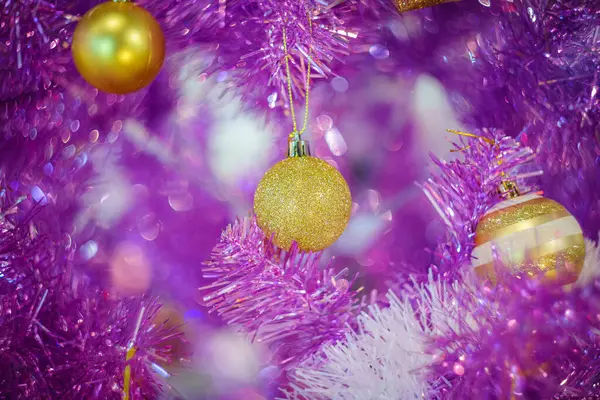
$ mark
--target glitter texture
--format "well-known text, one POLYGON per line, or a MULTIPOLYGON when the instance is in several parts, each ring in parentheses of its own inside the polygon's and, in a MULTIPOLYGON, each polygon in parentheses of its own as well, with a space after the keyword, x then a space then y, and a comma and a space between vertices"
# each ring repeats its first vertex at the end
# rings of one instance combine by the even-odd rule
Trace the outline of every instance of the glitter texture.
POLYGON ((274 242, 283 249, 289 249, 294 241, 302 251, 317 251, 327 248, 336 241, 346 228, 350 217, 352 202, 350 191, 345 179, 333 166, 315 157, 307 156, 287 158, 277 163, 264 175, 257 188, 254 199, 254 208, 257 218, 257 222, 267 236, 274 235, 274 242))
POLYGON ((535 199, 486 214, 482 217, 477 226, 476 237, 476 244, 485 243, 488 240, 480 240, 481 237, 491 235, 492 232, 506 228, 517 223, 546 215, 553 219, 569 214, 562 205, 552 200, 543 198, 535 198, 535 199))
MULTIPOLYGON (((563 284, 568 284, 577 280, 582 269, 587 249, 582 235, 573 241, 568 241, 561 247, 566 247, 566 249, 533 259, 527 259, 523 262, 516 265, 511 265, 509 271, 519 276, 526 276, 532 278, 538 276, 542 276, 549 281, 557 281, 563 284)), ((498 265, 491 264, 476 268, 476 273, 481 279, 488 280, 493 284, 498 283, 498 265)))
POLYGON ((582 236, 575 244, 571 244, 564 250, 553 253, 549 255, 540 257, 534 261, 529 261, 523 266, 521 266, 519 270, 525 272, 529 277, 542 271, 548 278, 555 278, 557 275, 557 267, 568 265, 573 271, 571 281, 576 280, 583 267, 586 253, 585 241, 582 236))
POLYGON ((213 250, 210 261, 206 262, 202 270, 204 277, 213 282, 199 289, 203 295, 203 301, 227 323, 247 334, 254 340, 268 346, 272 352, 271 364, 287 370, 318 352, 321 346, 341 340, 352 325, 359 310, 355 292, 349 289, 355 281, 346 279, 347 270, 336 273, 331 267, 320 267, 320 253, 312 254, 300 253, 295 245, 289 252, 280 250, 270 243, 252 217, 237 222, 224 230, 220 241, 213 250))
POLYGON ((414 10, 430 7, 454 1, 456 0, 395 0, 395 4, 397 8, 400 12, 404 12, 414 10))

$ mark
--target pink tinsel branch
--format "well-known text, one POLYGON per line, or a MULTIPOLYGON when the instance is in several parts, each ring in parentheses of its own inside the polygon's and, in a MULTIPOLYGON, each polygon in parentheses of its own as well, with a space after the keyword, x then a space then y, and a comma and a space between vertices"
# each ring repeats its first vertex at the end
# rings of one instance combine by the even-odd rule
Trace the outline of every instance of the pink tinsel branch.
POLYGON ((255 218, 245 218, 227 227, 222 234, 221 240, 213 251, 210 261, 206 262, 203 270, 205 278, 211 279, 212 283, 200 289, 205 293, 203 298, 208 306, 228 323, 249 334, 253 340, 264 343, 271 349, 275 363, 284 369, 290 368, 315 353, 324 344, 341 339, 354 319, 358 308, 355 292, 348 290, 353 282, 342 278, 346 271, 336 274, 329 266, 323 269, 319 266, 320 254, 304 254, 293 248, 288 252, 277 249, 265 236, 256 223, 255 218))

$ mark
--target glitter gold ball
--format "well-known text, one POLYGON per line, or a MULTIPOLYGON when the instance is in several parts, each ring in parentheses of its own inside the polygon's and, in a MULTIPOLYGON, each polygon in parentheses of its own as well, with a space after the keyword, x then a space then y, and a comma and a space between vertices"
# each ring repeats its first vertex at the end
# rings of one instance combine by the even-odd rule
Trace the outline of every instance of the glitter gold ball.
POLYGON ((134 92, 146 86, 154 80, 161 68, 165 54, 165 39, 159 23, 143 8, 129 2, 107 2, 98 5, 86 13, 79 22, 73 35, 72 44, 72 51, 74 62, 78 71, 89 84, 105 92, 119 94, 134 92))
POLYGON ((487 212, 478 223, 475 240, 476 246, 473 252, 475 270, 478 276, 496 281, 494 262, 497 259, 512 272, 524 273, 530 276, 543 275, 546 279, 566 284, 576 281, 582 269, 585 256, 585 243, 581 228, 575 218, 560 204, 555 201, 533 194, 502 201, 487 212))
POLYGON ((333 166, 315 157, 305 156, 287 158, 274 165, 264 176, 259 184, 254 197, 254 209, 258 224, 268 237, 274 236, 275 244, 284 249, 289 249, 292 242, 296 242, 302 251, 318 251, 328 247, 336 241, 346 228, 351 212, 352 201, 349 188, 344 178, 333 166))

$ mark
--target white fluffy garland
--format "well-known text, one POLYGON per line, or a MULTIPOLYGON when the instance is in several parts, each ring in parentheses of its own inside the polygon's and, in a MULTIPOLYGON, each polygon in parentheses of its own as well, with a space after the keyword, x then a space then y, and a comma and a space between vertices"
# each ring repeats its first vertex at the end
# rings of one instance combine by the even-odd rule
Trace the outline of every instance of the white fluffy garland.
POLYGON ((312 360, 294 371, 290 390, 285 393, 287 398, 296 400, 305 399, 366 400, 419 399, 429 390, 427 382, 422 377, 423 368, 432 361, 432 356, 424 353, 424 327, 430 326, 432 329, 425 328, 428 334, 441 333, 436 327, 452 325, 460 311, 448 293, 452 290, 447 284, 436 282, 430 277, 429 281, 417 288, 412 297, 418 301, 414 302, 407 298, 401 299, 390 291, 387 296, 391 305, 384 310, 377 306, 370 307, 369 312, 362 313, 358 319, 360 330, 348 334, 344 343, 340 343, 324 348, 322 360, 312 360))
MULTIPOLYGON (((468 310, 461 310, 450 294, 458 288, 434 281, 431 276, 428 282, 419 286, 411 296, 400 298, 390 291, 387 296, 391 305, 383 310, 375 305, 358 317, 360 329, 347 335, 345 342, 324 347, 321 359, 313 359, 293 371, 291 387, 284 392, 287 400, 403 400, 422 399, 426 393, 431 395, 431 390, 423 374, 425 367, 433 361, 432 356, 424 353, 424 345, 428 335, 440 334, 448 328, 457 329, 456 320, 469 320, 468 310)), ((583 285, 600 276, 600 249, 595 243, 588 241, 584 268, 576 285, 583 285)))

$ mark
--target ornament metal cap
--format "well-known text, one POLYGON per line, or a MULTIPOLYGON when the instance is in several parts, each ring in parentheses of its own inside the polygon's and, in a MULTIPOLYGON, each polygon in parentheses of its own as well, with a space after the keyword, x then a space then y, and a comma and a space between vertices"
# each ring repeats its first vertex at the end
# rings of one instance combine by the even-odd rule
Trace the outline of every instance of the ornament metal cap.
POLYGON ((293 133, 288 140, 288 151, 287 153, 288 157, 302 157, 311 155, 310 151, 309 142, 307 141, 301 140, 301 136, 297 133, 293 133))
POLYGON ((499 194, 504 197, 508 199, 516 198, 517 197, 521 195, 521 194, 517 186, 514 182, 507 180, 505 180, 499 185, 498 190, 499 194))

